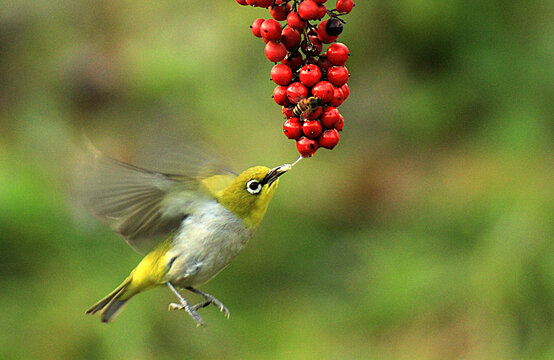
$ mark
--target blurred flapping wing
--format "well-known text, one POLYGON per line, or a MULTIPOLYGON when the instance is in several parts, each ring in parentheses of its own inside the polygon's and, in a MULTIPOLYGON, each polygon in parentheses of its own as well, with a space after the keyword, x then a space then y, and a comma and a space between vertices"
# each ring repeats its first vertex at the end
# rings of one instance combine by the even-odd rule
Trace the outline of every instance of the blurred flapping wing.
POLYGON ((176 173, 164 173, 152 171, 122 162, 103 155, 97 149, 93 149, 81 164, 78 174, 78 193, 82 202, 91 213, 108 222, 115 231, 122 235, 135 250, 142 253, 150 251, 159 241, 178 229, 181 223, 206 196, 199 191, 203 178, 224 173, 228 174, 227 170, 208 164, 205 168, 199 163, 187 168, 186 162, 176 173))

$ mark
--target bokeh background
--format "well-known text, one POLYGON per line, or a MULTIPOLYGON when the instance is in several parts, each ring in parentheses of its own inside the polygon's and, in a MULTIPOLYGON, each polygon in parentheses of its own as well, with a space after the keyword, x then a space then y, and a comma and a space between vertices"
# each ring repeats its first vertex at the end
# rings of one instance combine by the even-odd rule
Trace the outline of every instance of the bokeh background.
POLYGON ((238 170, 256 164, 276 165, 296 159, 295 145, 281 134, 282 114, 271 98, 270 63, 264 58, 262 41, 252 36, 248 25, 257 17, 268 17, 266 10, 242 7, 232 0, 206 1, 38 1, 0 1, 0 359, 554 359, 554 161, 553 142, 554 57, 553 2, 535 0, 442 0, 358 1, 340 39, 350 47, 351 96, 341 107, 346 126, 334 151, 321 150, 285 176, 256 237, 230 267, 201 289, 217 296, 232 310, 228 321, 214 307, 201 311, 209 327, 198 330, 185 314, 166 311, 174 296, 163 287, 136 297, 114 323, 106 325, 83 311, 118 285, 141 258, 103 224, 87 215, 70 197, 71 159, 84 131, 101 148, 122 159, 134 160, 147 127, 162 124, 213 144, 238 170))

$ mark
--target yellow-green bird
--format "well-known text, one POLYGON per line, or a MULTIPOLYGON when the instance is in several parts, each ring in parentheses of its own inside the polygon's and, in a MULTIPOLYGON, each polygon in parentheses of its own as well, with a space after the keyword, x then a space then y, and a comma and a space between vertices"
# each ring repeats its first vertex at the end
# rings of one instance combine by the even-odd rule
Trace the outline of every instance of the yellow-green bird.
POLYGON ((211 295, 196 289, 197 285, 207 282, 227 266, 245 246, 262 220, 278 184, 278 178, 293 167, 289 164, 271 168, 257 166, 247 169, 237 176, 215 161, 194 158, 182 161, 179 170, 170 172, 158 172, 135 166, 110 158, 95 150, 92 157, 80 171, 81 178, 80 195, 85 206, 94 214, 107 222, 136 250, 147 255, 118 287, 88 310, 87 315, 99 312, 103 323, 113 320, 127 302, 138 293, 160 285, 167 285, 175 294, 180 302, 170 304, 169 310, 185 310, 200 325, 205 325, 197 310, 211 304, 215 305, 228 317, 230 312, 221 302, 211 295), (177 289, 185 289, 202 296, 204 301, 195 305, 189 304, 177 289))

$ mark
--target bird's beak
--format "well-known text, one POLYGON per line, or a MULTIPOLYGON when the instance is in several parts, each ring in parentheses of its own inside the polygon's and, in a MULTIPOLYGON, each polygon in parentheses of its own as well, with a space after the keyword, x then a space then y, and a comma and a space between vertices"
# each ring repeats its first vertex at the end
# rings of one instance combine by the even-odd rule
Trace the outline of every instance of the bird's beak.
POLYGON ((293 167, 289 164, 286 164, 270 169, 267 174, 263 180, 263 183, 270 185, 272 183, 276 180, 282 175, 291 169, 293 167))

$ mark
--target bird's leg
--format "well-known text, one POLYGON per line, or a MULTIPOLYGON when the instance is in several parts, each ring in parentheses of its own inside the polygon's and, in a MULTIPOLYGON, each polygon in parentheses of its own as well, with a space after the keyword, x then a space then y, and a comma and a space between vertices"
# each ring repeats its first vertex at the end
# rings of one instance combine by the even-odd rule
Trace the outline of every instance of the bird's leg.
POLYGON ((190 305, 171 283, 172 282, 167 282, 167 286, 171 289, 178 298, 181 304, 173 303, 169 304, 169 310, 186 310, 189 315, 194 319, 198 326, 204 326, 205 324, 201 317, 196 310, 198 309, 190 305))
POLYGON ((211 304, 212 304, 219 308, 220 311, 224 313, 224 314, 228 319, 230 316, 230 311, 226 308, 224 304, 213 296, 209 294, 203 292, 192 287, 186 287, 186 289, 201 296, 206 300, 202 303, 197 304, 192 307, 195 311, 196 310, 200 308, 203 308, 211 304))

